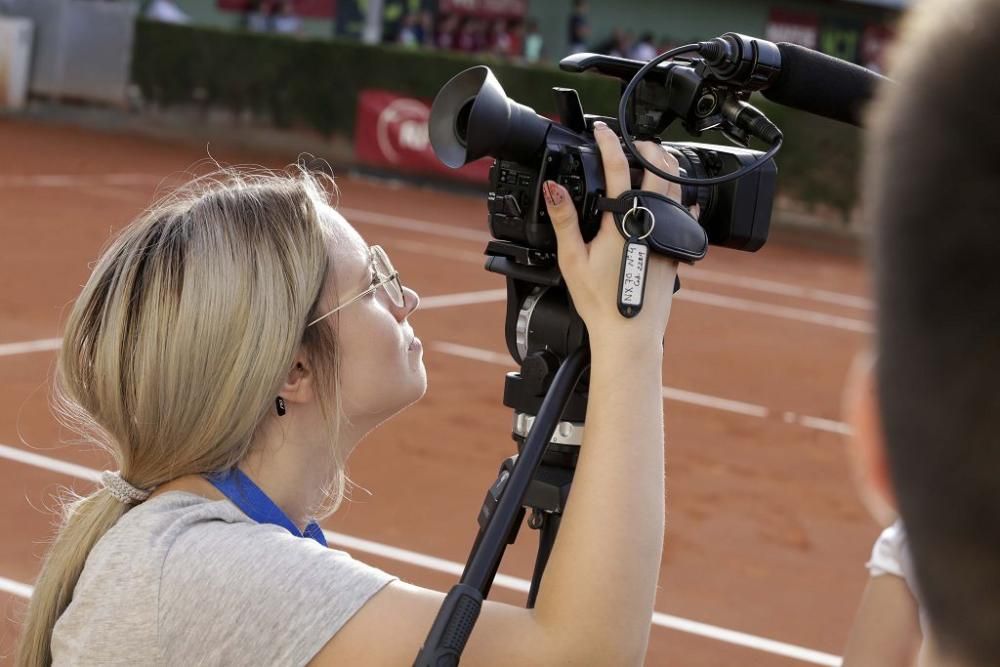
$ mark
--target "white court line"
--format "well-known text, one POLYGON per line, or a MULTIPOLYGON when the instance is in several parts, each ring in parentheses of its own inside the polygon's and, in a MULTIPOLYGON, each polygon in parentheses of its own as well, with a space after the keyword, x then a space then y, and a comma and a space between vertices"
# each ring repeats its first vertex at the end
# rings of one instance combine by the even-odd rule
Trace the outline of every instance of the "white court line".
POLYGON ((24 598, 30 598, 33 592, 33 587, 4 577, 0 577, 0 592, 4 592, 24 598))
MULTIPOLYGON (((665 399, 763 419, 770 417, 772 413, 770 409, 760 405, 664 386, 661 393, 665 399)), ((509 355, 478 348, 447 342, 434 341, 430 343, 431 349, 450 355, 507 367, 513 369, 518 368, 509 355)), ((794 412, 788 411, 781 413, 783 422, 790 424, 797 424, 807 428, 846 435, 850 435, 851 430, 848 424, 827 419, 798 414, 794 412)))
POLYGON ((115 186, 147 185, 161 183, 165 178, 161 175, 130 173, 113 173, 111 174, 73 174, 9 175, 0 176, 0 188, 27 187, 78 187, 97 184, 103 184, 115 186))
MULTIPOLYGON (((506 288, 473 292, 422 297, 420 303, 419 309, 433 309, 496 302, 506 299, 506 288)), ((45 351, 58 350, 61 346, 62 339, 57 338, 0 344, 0 356, 10 356, 45 351)))
MULTIPOLYGON (((861 309, 872 310, 872 301, 864 297, 827 290, 805 287, 776 281, 689 267, 683 267, 681 273, 695 280, 808 299, 861 309)), ((0 176, 0 187, 16 187, 28 185, 39 185, 45 187, 78 187, 96 183, 120 187, 163 183, 165 177, 161 175, 138 173, 113 173, 93 175, 44 175, 22 176, 14 175, 0 176)), ((423 221, 408 217, 385 214, 347 207, 339 207, 339 211, 347 217, 363 223, 422 232, 429 234, 486 243, 494 238, 489 233, 457 226, 423 221)), ((109 190, 103 190, 103 194, 111 194, 109 190)))
POLYGON ((769 293, 814 300, 857 309, 871 310, 875 307, 872 300, 864 297, 784 283, 734 274, 730 274, 683 265, 680 269, 681 279, 688 278, 699 281, 725 285, 769 293))
POLYGON ((483 252, 479 253, 461 250, 455 248, 410 240, 389 238, 381 241, 382 245, 401 248, 414 253, 437 256, 451 260, 457 259, 464 262, 478 265, 484 269, 487 257, 483 252))
MULTIPOLYGON (((873 326, 867 321, 849 318, 757 301, 721 295, 683 288, 674 295, 674 299, 705 305, 737 310, 743 312, 770 316, 854 332, 867 334, 873 332, 873 326)), ((467 305, 506 300, 507 294, 505 288, 475 292, 463 293, 422 298, 420 307, 434 308, 455 305, 467 305)))
MULTIPOLYGON (((727 629, 655 611, 651 622, 655 625, 724 642, 821 665, 841 666, 841 658, 834 655, 737 631, 727 629)), ((323 530, 329 541, 348 548, 399 561, 420 565, 426 568, 460 577, 464 570, 464 564, 433 557, 330 531, 323 530)), ((530 589, 530 580, 499 574, 494 579, 495 585, 526 594, 530 589)))
POLYGON ((849 424, 832 420, 804 415, 797 415, 796 418, 797 423, 809 428, 831 432, 849 436, 854 432, 849 424))
POLYGON ((99 481, 100 473, 92 469, 19 448, 0 444, 0 458, 4 458, 32 466, 41 468, 94 483, 99 481))
POLYGON ((675 388, 665 386, 661 388, 663 397, 668 400, 702 406, 759 418, 766 418, 770 413, 769 409, 763 406, 753 404, 735 400, 731 400, 675 388))
MULTIPOLYGON (((874 303, 865 297, 768 280, 686 266, 680 268, 681 278, 688 277, 694 280, 734 286, 752 290, 808 299, 861 309, 871 309, 874 303)), ((420 232, 459 239, 477 241, 485 243, 494 239, 488 232, 473 230, 453 225, 426 222, 407 217, 376 213, 347 207, 337 208, 349 221, 420 232)))
MULTIPOLYGON (((713 396, 671 387, 663 387, 662 392, 665 399, 712 408, 758 418, 767 418, 771 413, 767 407, 741 401, 713 396)), ((432 309, 496 301, 506 297, 506 291, 502 289, 443 296, 422 298, 420 307, 432 309)), ((447 354, 514 368, 514 363, 509 355, 453 343, 436 341, 431 343, 432 348, 447 354)), ((837 421, 788 412, 783 412, 783 420, 787 423, 797 423, 807 428, 842 434, 850 434, 850 426, 837 421)), ((58 349, 61 339, 46 339, 46 340, 0 345, 0 356, 58 349)))
POLYGON ((483 349, 447 342, 434 341, 430 344, 432 349, 451 355, 498 365, 506 366, 512 369, 516 369, 517 365, 509 354, 503 354, 483 349))
MULTIPOLYGON (((809 310, 705 292, 683 288, 673 296, 677 300, 765 315, 860 333, 873 333, 873 327, 868 321, 845 317, 809 310)), ((429 244, 400 240, 386 243, 416 253, 440 256, 485 266, 485 256, 477 254, 435 247, 429 244)), ((847 305, 847 301, 852 300, 856 302, 853 307, 862 308, 861 302, 871 303, 864 298, 827 292, 823 299, 830 302, 840 301, 839 305, 847 305)), ((799 292, 802 297, 808 292, 817 293, 822 292, 789 285, 785 285, 781 289, 761 290, 779 294, 799 292)), ((717 283, 744 287, 737 275, 724 279, 712 279, 717 283)), ((482 300, 458 301, 453 305, 463 305, 489 302, 489 297, 482 300)), ((493 290, 498 296, 494 301, 506 300, 506 290, 493 290)), ((682 278, 698 269, 682 269, 682 278)), ((421 308, 425 303, 425 299, 421 300, 421 308)), ((490 292, 483 292, 484 296, 490 292)), ((427 297, 433 299, 440 297, 427 297)))
POLYGON ((450 225, 421 221, 410 218, 366 211, 345 207, 338 207, 338 211, 351 222, 356 222, 425 233, 440 236, 486 243, 494 238, 487 232, 450 225))
POLYGON ((61 345, 62 340, 58 338, 31 341, 0 344, 0 356, 10 356, 40 351, 57 350, 61 345))
MULTIPOLYGON (((674 298, 688 301, 746 312, 752 312, 869 334, 873 329, 868 322, 802 309, 776 305, 761 302, 683 289, 674 298)), ((691 278, 763 291, 858 307, 870 302, 862 297, 823 290, 816 290, 772 281, 748 278, 697 269, 682 270, 682 274, 687 274, 691 278)), ((370 224, 446 237, 485 243, 493 238, 489 233, 461 227, 417 220, 410 218, 366 211, 340 206, 339 211, 352 222, 370 224)), ((430 253, 425 249, 418 249, 412 241, 409 249, 418 253, 438 255, 447 254, 439 250, 430 253)), ((485 264, 484 257, 478 257, 474 263, 485 264)), ((463 257, 461 261, 470 261, 469 257, 463 257)))
POLYGON ((873 325, 866 321, 838 316, 812 311, 751 300, 686 289, 683 288, 673 296, 677 300, 732 309, 762 315, 766 315, 840 329, 855 332, 868 334, 874 331, 873 325))
MULTIPOLYGON (((693 404, 761 418, 767 417, 770 411, 766 407, 664 386, 661 393, 665 399, 693 404)), ((453 343, 435 341, 430 344, 432 349, 448 354, 461 357, 516 369, 517 366, 509 355, 453 343)))
POLYGON ((432 309, 465 305, 489 303, 505 300, 507 296, 506 288, 473 292, 421 297, 418 309, 432 309))
MULTIPOLYGON (((723 642, 816 664, 834 667, 841 665, 841 657, 811 649, 654 611, 651 624, 723 642)), ((420 567, 460 577, 464 569, 463 564, 376 542, 339 533, 323 530, 329 541, 338 545, 420 567)), ((0 458, 5 458, 94 482, 99 476, 98 471, 0 444, 0 458), (19 455, 11 455, 12 450, 19 455), (30 454, 26 457, 19 454, 30 454)), ((531 585, 527 580, 498 573, 494 581, 495 585, 521 592, 527 592, 531 585)), ((0 589, 25 597, 31 596, 31 586, 0 577, 0 589)))

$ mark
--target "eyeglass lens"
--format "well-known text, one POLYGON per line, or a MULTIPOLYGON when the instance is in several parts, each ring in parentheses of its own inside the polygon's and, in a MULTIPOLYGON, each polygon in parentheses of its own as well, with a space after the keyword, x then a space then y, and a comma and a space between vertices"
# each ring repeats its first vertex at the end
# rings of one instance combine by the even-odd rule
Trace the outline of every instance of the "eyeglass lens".
MULTIPOLYGON (((373 247, 372 257, 375 270, 380 281, 394 275, 396 272, 384 250, 378 246, 373 247)), ((404 306, 404 297, 398 275, 382 284, 393 303, 398 307, 404 306)))

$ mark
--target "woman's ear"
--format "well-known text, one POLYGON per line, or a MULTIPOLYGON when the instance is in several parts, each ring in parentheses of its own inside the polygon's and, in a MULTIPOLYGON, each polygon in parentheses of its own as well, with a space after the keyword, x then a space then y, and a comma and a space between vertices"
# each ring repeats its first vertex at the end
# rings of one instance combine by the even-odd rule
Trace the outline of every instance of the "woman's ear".
POLYGON ((854 478, 859 494, 871 514, 880 525, 888 527, 896 518, 895 499, 890 476, 881 421, 874 364, 875 356, 869 351, 864 351, 856 357, 849 373, 844 394, 844 407, 845 419, 852 429, 852 434, 848 438, 848 452, 854 478))
POLYGON ((296 354, 293 360, 292 365, 280 390, 280 395, 286 403, 295 404, 304 404, 312 401, 314 397, 314 387, 315 375, 312 371, 307 355, 300 349, 296 354))

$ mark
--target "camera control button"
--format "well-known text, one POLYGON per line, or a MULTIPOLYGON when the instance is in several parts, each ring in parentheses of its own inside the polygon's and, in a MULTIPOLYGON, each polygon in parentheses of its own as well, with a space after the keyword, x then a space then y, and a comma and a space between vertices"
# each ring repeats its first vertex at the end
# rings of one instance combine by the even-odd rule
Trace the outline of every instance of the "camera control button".
POLYGON ((505 195, 502 197, 498 197, 498 211, 510 216, 516 217, 520 217, 522 212, 521 207, 514 195, 505 195))

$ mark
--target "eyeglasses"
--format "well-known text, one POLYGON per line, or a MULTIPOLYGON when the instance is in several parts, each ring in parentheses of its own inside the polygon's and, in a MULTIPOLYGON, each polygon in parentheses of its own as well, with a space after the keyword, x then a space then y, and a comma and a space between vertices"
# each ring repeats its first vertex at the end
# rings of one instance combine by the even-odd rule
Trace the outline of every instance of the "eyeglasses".
POLYGON ((384 249, 380 246, 374 245, 369 248, 371 263, 375 275, 369 288, 316 319, 308 323, 307 327, 313 325, 343 308, 375 291, 380 287, 384 288, 393 304, 397 307, 402 307, 405 302, 398 271, 394 269, 384 249))

